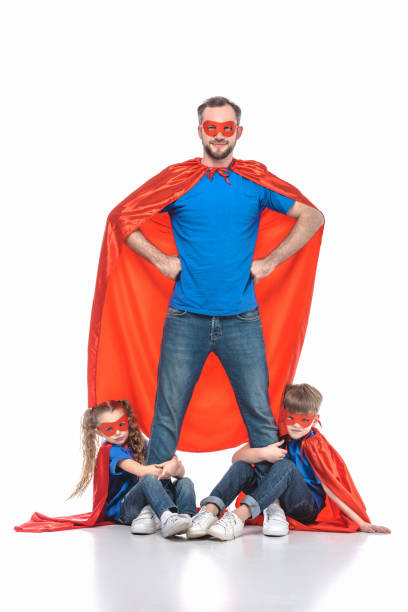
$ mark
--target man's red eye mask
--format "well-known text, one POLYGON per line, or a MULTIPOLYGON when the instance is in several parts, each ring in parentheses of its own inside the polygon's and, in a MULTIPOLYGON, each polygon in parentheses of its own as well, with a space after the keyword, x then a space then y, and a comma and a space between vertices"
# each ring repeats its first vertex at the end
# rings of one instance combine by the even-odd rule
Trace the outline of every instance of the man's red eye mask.
POLYGON ((238 126, 233 121, 229 121, 221 123, 207 120, 202 125, 203 128, 206 134, 210 136, 214 136, 220 132, 226 137, 230 137, 233 136, 238 126))
POLYGON ((109 437, 113 436, 118 430, 123 431, 128 430, 128 417, 125 415, 120 417, 117 421, 113 422, 108 422, 100 423, 98 427, 101 432, 104 436, 109 437))

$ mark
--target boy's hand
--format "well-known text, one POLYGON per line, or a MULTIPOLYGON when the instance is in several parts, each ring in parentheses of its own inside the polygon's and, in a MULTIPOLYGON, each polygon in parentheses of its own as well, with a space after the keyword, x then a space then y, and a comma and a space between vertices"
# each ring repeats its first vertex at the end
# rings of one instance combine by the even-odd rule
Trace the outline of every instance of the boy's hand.
POLYGON ((391 531, 389 528, 372 524, 365 522, 364 522, 359 526, 359 530, 366 533, 391 533, 391 531))
POLYGON ((267 446, 263 449, 264 460, 269 461, 267 462, 274 463, 283 459, 287 453, 287 449, 280 448, 284 443, 284 439, 278 442, 267 446))
POLYGON ((163 470, 161 467, 157 465, 150 465, 148 466, 144 466, 145 468, 145 474, 143 475, 151 474, 158 477, 159 480, 163 470))

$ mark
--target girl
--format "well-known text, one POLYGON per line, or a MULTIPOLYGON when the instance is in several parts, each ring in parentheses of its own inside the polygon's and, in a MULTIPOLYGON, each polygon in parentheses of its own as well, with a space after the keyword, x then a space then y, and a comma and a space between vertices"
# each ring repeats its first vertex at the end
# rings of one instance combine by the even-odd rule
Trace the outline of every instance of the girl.
POLYGON ((193 482, 184 476, 184 467, 175 454, 171 460, 158 465, 144 465, 147 446, 129 404, 126 400, 105 402, 86 411, 83 416, 82 423, 83 466, 80 480, 71 496, 82 494, 92 479, 98 454, 98 438, 104 438, 103 446, 109 444, 109 487, 104 513, 107 519, 131 526, 131 533, 153 533, 161 528, 162 537, 168 537, 186 532, 191 524, 191 516, 196 513, 196 503, 193 482), (171 480, 172 476, 178 479, 173 485, 171 480))

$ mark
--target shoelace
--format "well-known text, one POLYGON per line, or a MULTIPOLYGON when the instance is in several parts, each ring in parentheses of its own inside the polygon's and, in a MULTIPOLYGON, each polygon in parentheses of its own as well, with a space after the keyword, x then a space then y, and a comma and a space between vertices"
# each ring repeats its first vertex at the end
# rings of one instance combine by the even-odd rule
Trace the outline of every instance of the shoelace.
POLYGON ((199 525, 206 520, 206 515, 211 513, 208 512, 210 511, 203 511, 199 510, 201 511, 195 516, 194 524, 197 525, 197 524, 199 525))
POLYGON ((218 172, 226 181, 230 186, 230 183, 227 177, 228 177, 230 172, 228 169, 224 168, 218 168, 212 167, 214 168, 209 168, 209 169, 206 174, 207 178, 208 178, 212 181, 215 172, 218 172))
POLYGON ((219 518, 219 524, 225 526, 223 525, 228 526, 231 522, 231 524, 235 524, 236 522, 235 515, 231 512, 226 512, 220 520, 219 518))

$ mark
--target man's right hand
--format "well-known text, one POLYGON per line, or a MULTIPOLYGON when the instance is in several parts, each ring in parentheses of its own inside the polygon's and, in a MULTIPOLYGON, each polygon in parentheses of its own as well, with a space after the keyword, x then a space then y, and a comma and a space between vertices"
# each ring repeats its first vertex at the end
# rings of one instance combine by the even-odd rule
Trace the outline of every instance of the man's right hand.
POLYGON ((182 268, 180 258, 177 256, 169 255, 165 255, 157 265, 157 268, 166 276, 172 279, 172 280, 176 280, 181 272, 182 268))

